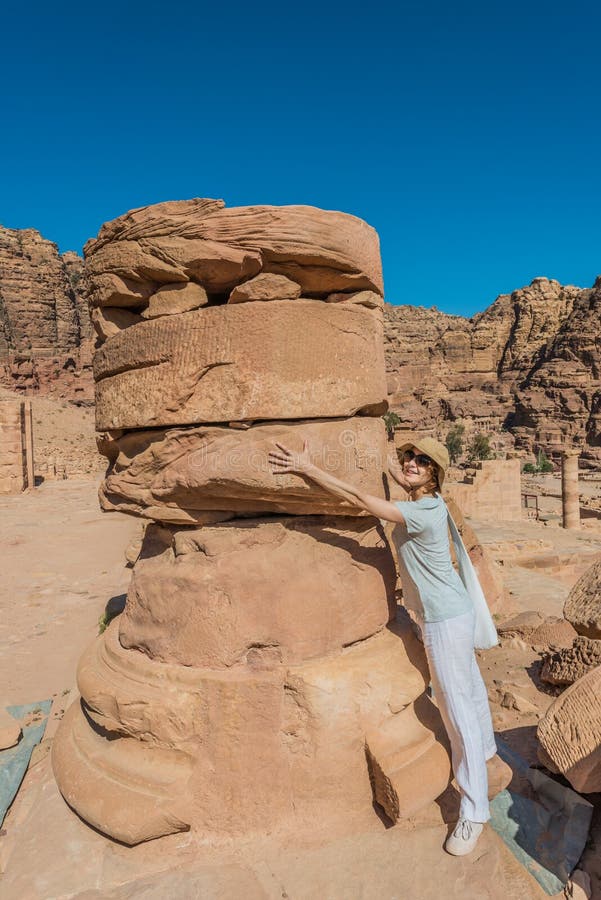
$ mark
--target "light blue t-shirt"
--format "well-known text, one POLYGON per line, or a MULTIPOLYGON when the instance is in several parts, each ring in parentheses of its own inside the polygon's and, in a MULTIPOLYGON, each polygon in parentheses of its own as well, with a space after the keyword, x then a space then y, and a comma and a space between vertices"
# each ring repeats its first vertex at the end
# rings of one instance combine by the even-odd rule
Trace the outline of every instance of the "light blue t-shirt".
POLYGON ((406 525, 397 524, 392 534, 398 553, 405 605, 416 612, 426 622, 438 622, 464 614, 472 610, 473 604, 459 575, 452 565, 447 522, 448 511, 443 499, 438 493, 435 497, 427 496, 415 501, 399 501, 395 503, 403 515, 406 525))

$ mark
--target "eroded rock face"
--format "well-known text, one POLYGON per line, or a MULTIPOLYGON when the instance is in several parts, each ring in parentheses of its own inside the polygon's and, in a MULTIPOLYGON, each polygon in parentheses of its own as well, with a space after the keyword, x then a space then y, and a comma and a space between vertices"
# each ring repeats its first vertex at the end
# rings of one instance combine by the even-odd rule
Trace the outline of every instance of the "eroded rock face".
MULTIPOLYGON (((71 357, 78 369, 85 367, 85 359, 79 360, 80 347, 90 342, 91 330, 82 275, 83 261, 74 253, 59 254, 57 246, 33 229, 11 229, 0 226, 0 384, 26 394, 34 391, 53 392, 66 396, 74 394, 72 379, 64 367, 71 357)), ((78 370, 79 384, 87 398, 91 395, 91 380, 78 370)))
POLYGON ((544 765, 564 775, 575 789, 583 793, 593 793, 601 790, 601 667, 596 667, 577 681, 555 700, 538 725, 537 734, 540 745, 539 756, 544 765))
POLYGON ((190 666, 220 668, 235 666, 270 668, 277 664, 295 664, 341 650, 378 632, 395 614, 394 588, 397 574, 383 532, 372 519, 338 519, 322 517, 289 517, 276 520, 252 519, 191 530, 161 530, 164 542, 161 548, 156 526, 149 526, 139 560, 135 567, 124 615, 120 619, 120 641, 123 647, 140 649, 153 659, 190 666))
POLYGON ((572 588, 564 606, 564 616, 573 626, 580 635, 594 639, 601 639, 601 560, 586 571, 572 588))
POLYGON ((297 300, 210 307, 176 316, 166 316, 127 328, 105 343, 97 352, 93 363, 96 382, 96 420, 98 430, 142 428, 185 423, 350 416, 359 411, 385 412, 386 402, 380 323, 369 311, 355 306, 341 307, 310 300, 297 300))
MULTIPOLYGON (((197 280, 213 292, 231 288, 261 271, 284 275, 301 286, 305 294, 326 295, 335 291, 374 290, 382 295, 383 289, 378 236, 364 221, 349 215, 303 206, 272 207, 262 206, 226 209, 223 201, 195 199, 187 201, 172 201, 132 211, 104 226, 96 239, 87 243, 84 249, 94 288, 96 278, 109 274, 136 283, 197 280), (237 259, 237 272, 232 265, 226 275, 226 265, 237 259)), ((102 305, 127 305, 107 302, 102 305)))
POLYGON ((347 419, 256 424, 244 430, 218 426, 199 426, 186 429, 165 429, 133 431, 112 439, 107 435, 100 449, 112 462, 99 492, 102 508, 124 511, 165 522, 207 522, 206 511, 230 511, 234 513, 280 513, 357 515, 361 511, 347 500, 335 497, 312 482, 297 475, 283 475, 275 478, 268 463, 268 451, 279 441, 294 451, 300 451, 306 438, 316 463, 338 477, 351 480, 370 493, 384 497, 382 471, 388 450, 384 425, 380 418, 355 417, 347 419))
MULTIPOLYGON (((53 765, 61 793, 86 821, 129 845, 190 827, 206 835, 232 836, 267 830, 273 836, 303 832, 310 835, 314 821, 328 821, 334 829, 361 815, 373 815, 373 797, 365 755, 366 734, 376 732, 392 718, 401 717, 424 692, 428 671, 422 649, 406 620, 340 652, 298 665, 216 670, 161 663, 136 650, 125 650, 119 642, 117 620, 81 659, 77 680, 84 702, 70 706, 53 744, 53 765)), ((399 729, 400 747, 423 777, 409 782, 403 800, 408 809, 414 796, 419 807, 447 786, 449 761, 425 725, 416 739, 415 728, 399 729)))
POLYGON ((596 667, 601 665, 601 641, 579 636, 574 641, 571 647, 562 649, 545 657, 541 671, 541 679, 555 685, 570 685, 596 667))
POLYGON ((497 298, 489 308, 469 320, 430 309, 385 306, 386 361, 391 405, 408 429, 434 427, 443 439, 451 423, 459 418, 472 431, 498 431, 506 427, 505 439, 530 452, 534 446, 558 457, 565 447, 583 447, 582 459, 593 462, 599 458, 599 363, 596 340, 601 312, 601 281, 590 291, 543 278, 536 278, 529 286, 497 298), (405 401, 408 386, 412 395, 412 402, 405 401))

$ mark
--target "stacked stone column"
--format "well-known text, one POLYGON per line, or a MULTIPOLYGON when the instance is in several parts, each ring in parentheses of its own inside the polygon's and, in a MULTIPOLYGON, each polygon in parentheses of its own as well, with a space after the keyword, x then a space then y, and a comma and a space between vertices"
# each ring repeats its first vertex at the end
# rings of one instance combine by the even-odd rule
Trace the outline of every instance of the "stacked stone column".
POLYGON ((0 494, 19 493, 34 486, 33 438, 31 401, 15 400, 0 401, 0 494))
POLYGON ((371 814, 374 797, 394 820, 414 812, 444 791, 450 772, 437 711, 425 694, 427 670, 423 652, 405 620, 395 621, 394 565, 380 524, 348 501, 334 497, 299 475, 273 475, 266 457, 277 441, 299 451, 306 440, 317 464, 379 496, 384 496, 386 392, 382 335, 382 282, 377 233, 358 218, 306 207, 224 209, 220 201, 192 200, 139 209, 107 224, 85 250, 95 324, 101 344, 95 357, 98 444, 111 463, 100 492, 100 505, 150 519, 123 613, 82 657, 77 675, 82 700, 67 712, 52 749, 56 779, 65 798, 87 822, 129 844, 190 827, 210 836, 262 833, 310 833, 317 824, 335 827, 371 814))

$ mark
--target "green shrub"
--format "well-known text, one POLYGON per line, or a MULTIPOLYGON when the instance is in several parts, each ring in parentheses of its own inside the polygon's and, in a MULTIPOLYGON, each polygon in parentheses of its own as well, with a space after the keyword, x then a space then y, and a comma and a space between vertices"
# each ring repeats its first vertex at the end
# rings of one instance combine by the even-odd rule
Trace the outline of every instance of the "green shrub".
POLYGON ((383 418, 389 438, 393 438, 395 427, 401 424, 401 421, 399 417, 394 411, 389 411, 384 414, 383 418))
POLYGON ((537 456, 537 460, 536 467, 538 472, 543 473, 548 473, 554 471, 554 467, 552 463, 545 454, 543 450, 540 450, 537 456))
POLYGON ((494 455, 490 443, 490 439, 486 434, 478 433, 472 440, 468 448, 468 455, 470 460, 485 460, 489 459, 494 455))
POLYGON ((457 423, 450 428, 445 439, 445 445, 448 451, 451 463, 455 463, 463 453, 463 437, 465 429, 464 425, 457 423))

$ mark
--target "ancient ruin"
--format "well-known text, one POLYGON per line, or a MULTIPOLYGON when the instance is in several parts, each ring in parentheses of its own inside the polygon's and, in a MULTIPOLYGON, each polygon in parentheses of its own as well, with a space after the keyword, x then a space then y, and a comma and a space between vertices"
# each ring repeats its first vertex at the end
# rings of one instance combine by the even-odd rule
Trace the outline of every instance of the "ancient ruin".
POLYGON ((584 573, 571 590, 564 606, 564 616, 578 634, 572 645, 547 656, 540 676, 552 685, 572 685, 553 702, 539 724, 537 732, 540 744, 539 758, 550 770, 563 774, 578 791, 587 793, 601 791, 601 562, 597 562, 584 573))
POLYGON ((576 529, 580 528, 580 500, 578 480, 578 460, 579 454, 577 450, 569 450, 563 452, 561 469, 562 479, 562 496, 563 528, 576 529))
POLYGON ((150 520, 133 573, 124 611, 82 656, 77 674, 81 701, 70 706, 53 743, 53 767, 62 795, 86 822, 129 845, 190 827, 210 837, 254 833, 310 833, 316 822, 349 829, 357 817, 374 816, 374 798, 392 821, 411 815, 438 796, 449 783, 450 765, 438 711, 425 692, 428 677, 424 654, 406 618, 396 619, 394 566, 380 523, 295 475, 274 476, 266 458, 277 439, 298 450, 306 439, 320 463, 384 497, 386 383, 383 356, 382 277, 377 234, 361 219, 302 206, 225 209, 221 201, 190 200, 137 209, 106 225, 85 248, 93 321, 101 344, 94 361, 99 445, 110 465, 99 496, 104 509, 118 509, 150 520))
POLYGON ((0 400, 0 493, 18 493, 35 486, 34 471, 32 415, 31 402, 19 400, 0 400))

